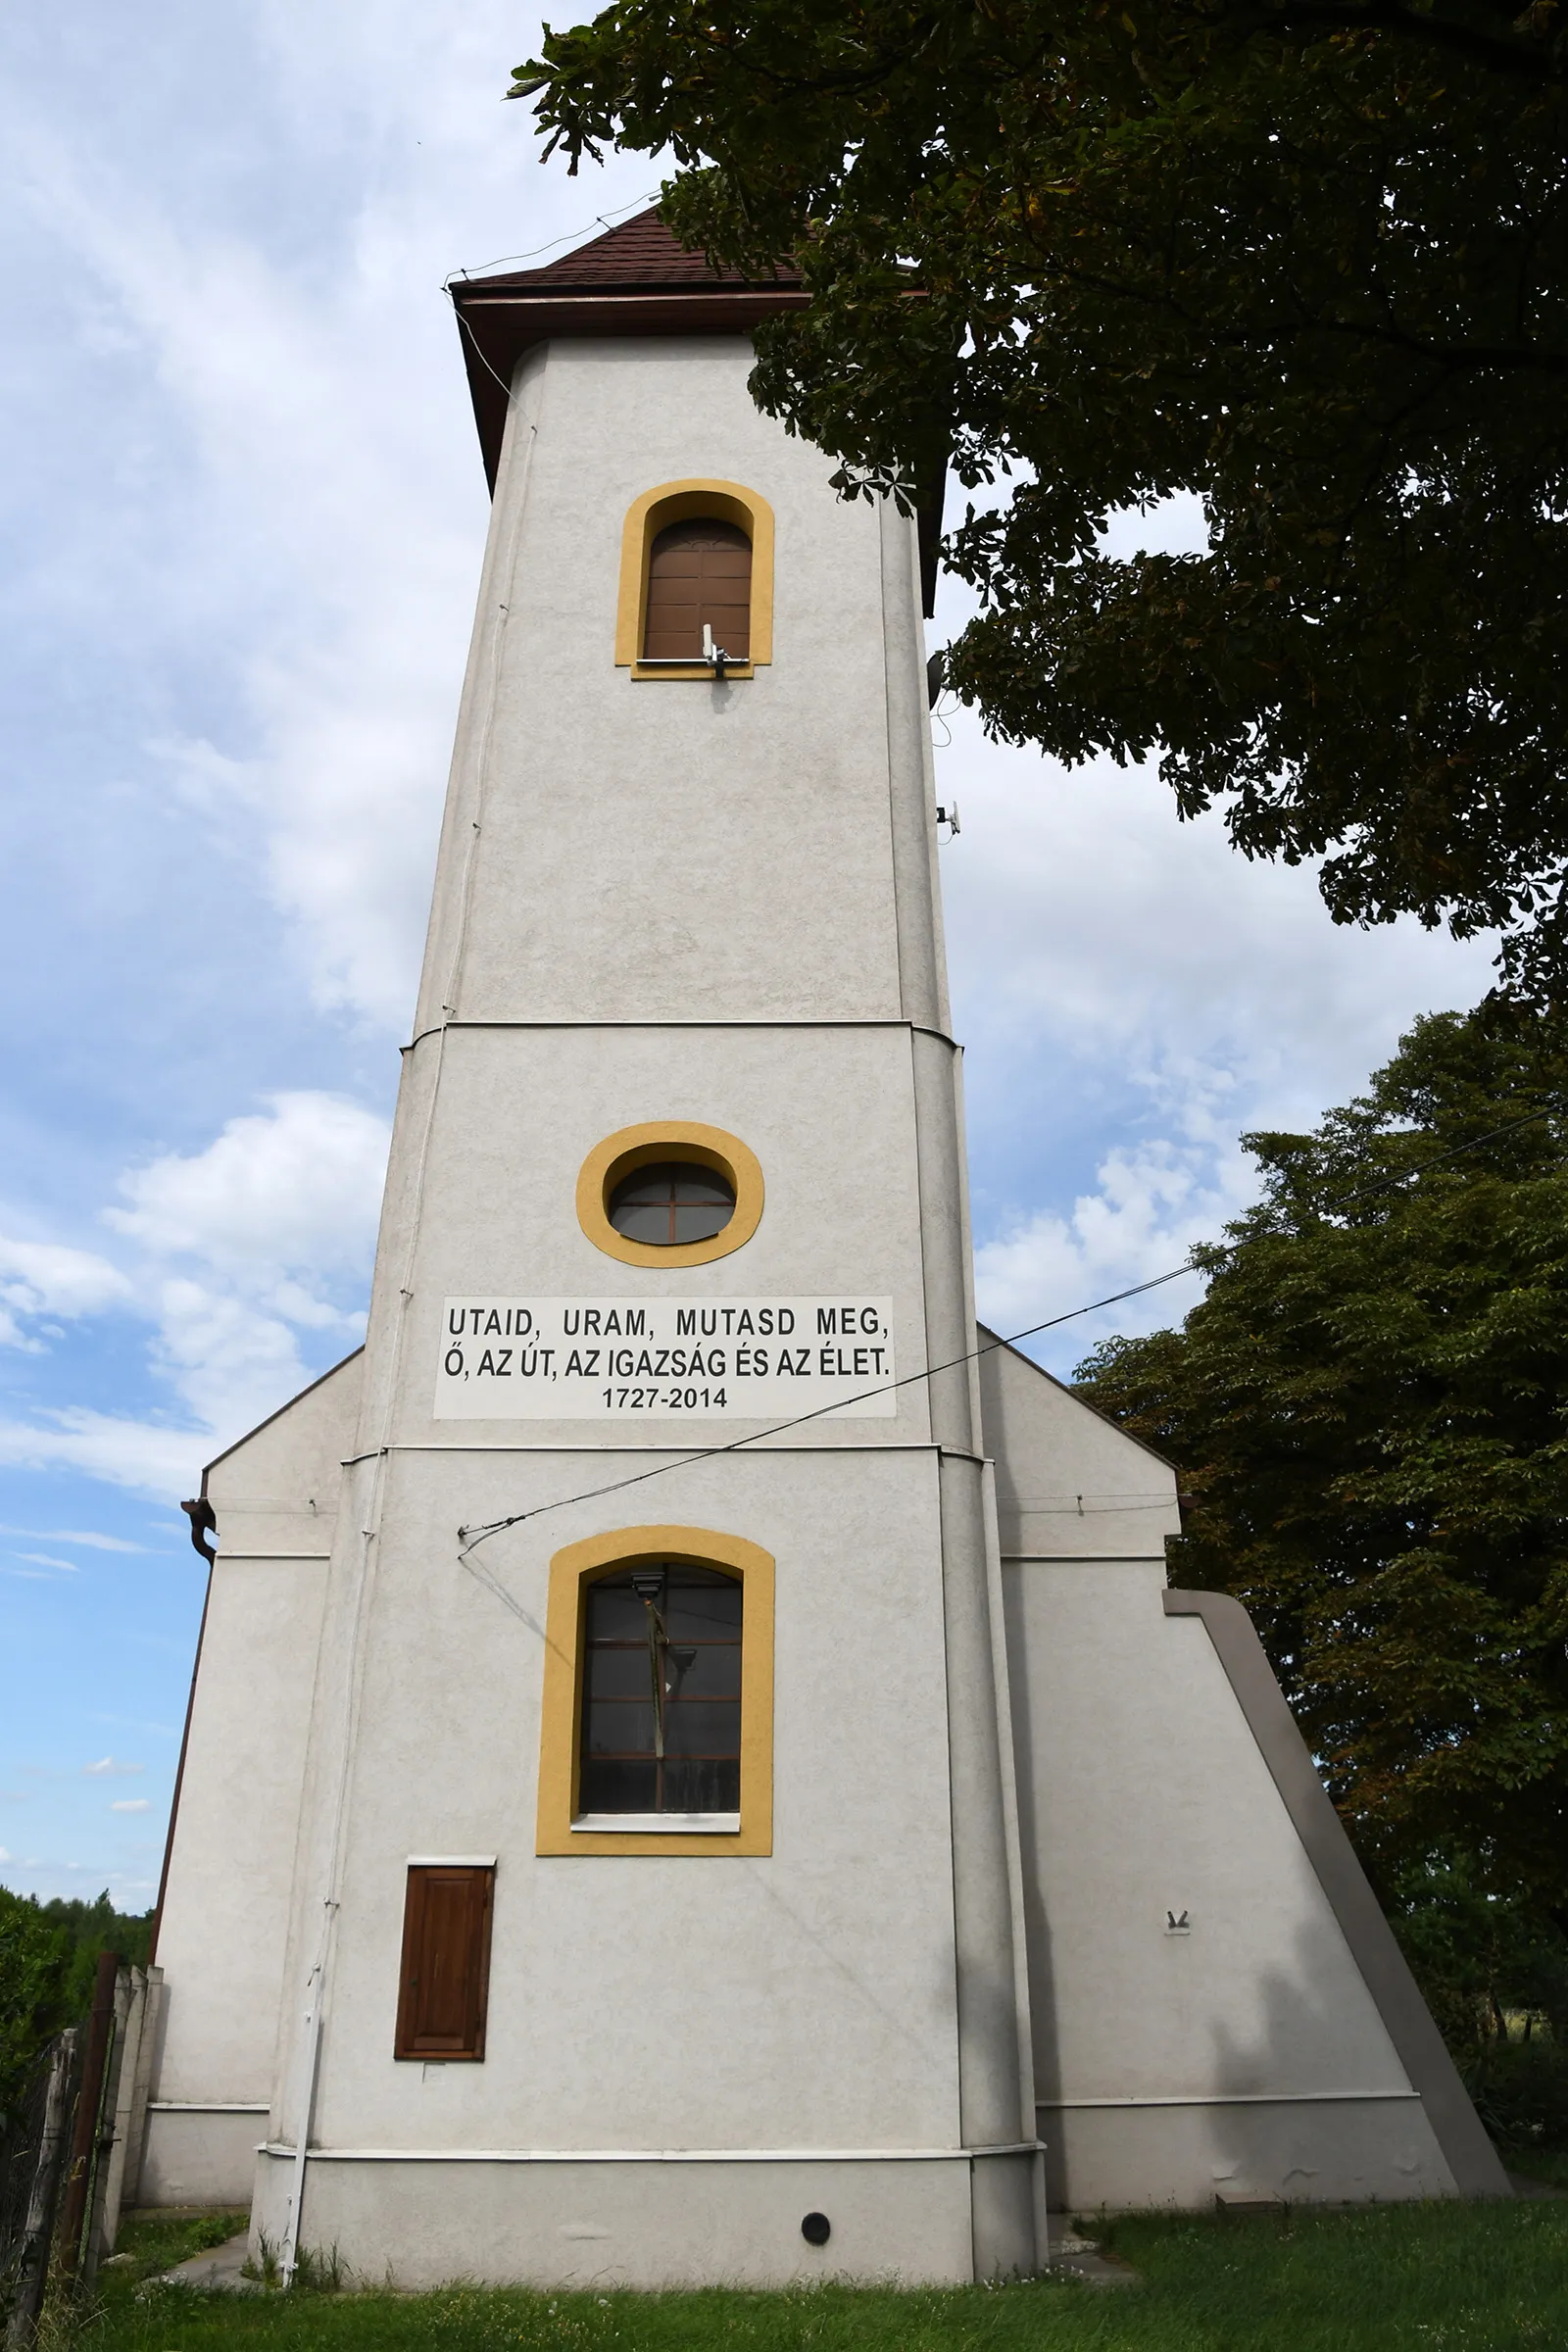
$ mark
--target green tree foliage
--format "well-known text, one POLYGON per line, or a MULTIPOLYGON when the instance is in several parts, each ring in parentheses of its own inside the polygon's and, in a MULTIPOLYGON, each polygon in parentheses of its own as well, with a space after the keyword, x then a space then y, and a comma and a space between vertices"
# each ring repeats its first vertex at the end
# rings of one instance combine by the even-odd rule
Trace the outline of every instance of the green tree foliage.
POLYGON ((70 1992, 72 1945, 67 1932, 46 1920, 36 1902, 0 1886, 0 2122, 9 2112, 44 2043, 74 2015, 70 1992))
POLYGON ((1568 13, 1554 0, 617 0, 586 25, 554 33, 514 79, 571 162, 610 143, 677 159, 664 215, 689 242, 754 271, 800 255, 813 307, 763 328, 754 389, 763 408, 840 458, 846 490, 929 483, 947 453, 970 489, 1009 476, 1007 495, 956 529, 947 558, 986 600, 953 651, 947 676, 999 737, 1033 741, 1064 760, 1157 756, 1185 815, 1216 803, 1244 852, 1296 861, 1327 852, 1321 888, 1336 918, 1508 929, 1507 969, 1539 987, 1568 976, 1568 621, 1561 585, 1568 547, 1568 13), (1100 544, 1108 515, 1182 492, 1204 501, 1209 553, 1109 558, 1100 544))
POLYGON ((107 1887, 93 1902, 78 1898, 54 1898, 39 1906, 44 1920, 70 1936, 72 1957, 69 1984, 73 2015, 83 2013, 90 2004, 98 1956, 105 1951, 114 1952, 125 1966, 146 1966, 154 1914, 121 1915, 113 1906, 107 1887))
POLYGON ((42 1903, 0 1886, 0 2117, 20 2090, 34 2059, 60 2028, 84 2016, 91 2002, 98 1956, 110 1950, 127 1965, 146 1964, 153 1915, 123 1915, 116 1912, 106 1888, 95 1901, 58 1898, 42 1903))
MULTIPOLYGON (((1520 1888, 1503 1894, 1484 1883, 1473 1856, 1451 1846, 1404 1863, 1391 1873, 1387 1889, 1390 1913, 1451 2047, 1474 2061, 1491 2058, 1510 2036, 1509 2019, 1525 2012, 1525 2034, 1533 2040, 1537 2020, 1548 2025, 1554 2047, 1544 2070, 1559 2129, 1568 2118, 1568 1941, 1520 1888)), ((1503 2135, 1514 2140, 1532 2135, 1516 2127, 1503 2135)))
POLYGON ((1329 1114, 1314 1132, 1245 1138, 1264 1172, 1264 1199, 1199 1258, 1210 1287, 1182 1329, 1106 1343, 1079 1369, 1079 1394, 1176 1461, 1189 1501, 1170 1562, 1175 1585, 1232 1591, 1247 1604, 1348 1826, 1416 1957, 1450 1985, 1479 2033, 1498 2004, 1527 2002, 1554 2017, 1568 2048, 1568 1025, 1494 1001, 1473 1014, 1424 1018, 1362 1098, 1329 1114), (1468 1954, 1462 1969, 1442 1960, 1446 1943, 1468 1954))

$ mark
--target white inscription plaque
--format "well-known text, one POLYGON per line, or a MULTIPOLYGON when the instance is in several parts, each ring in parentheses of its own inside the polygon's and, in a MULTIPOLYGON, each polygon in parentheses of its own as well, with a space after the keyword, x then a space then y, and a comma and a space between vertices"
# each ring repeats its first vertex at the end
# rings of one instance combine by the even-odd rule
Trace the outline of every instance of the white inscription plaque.
POLYGON ((785 1420, 830 1407, 843 1416, 891 1416, 896 1410, 891 1300, 885 1298, 468 1298, 445 1301, 434 1408, 435 1418, 647 1420, 675 1418, 785 1420))

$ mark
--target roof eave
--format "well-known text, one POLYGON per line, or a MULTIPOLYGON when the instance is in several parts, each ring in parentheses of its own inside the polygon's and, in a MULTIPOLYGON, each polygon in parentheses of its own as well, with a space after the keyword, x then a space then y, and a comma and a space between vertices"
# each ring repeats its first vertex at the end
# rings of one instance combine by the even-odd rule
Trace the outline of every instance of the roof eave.
POLYGON ((744 333, 766 317, 806 307, 810 297, 799 287, 714 285, 650 288, 518 290, 485 280, 458 281, 449 288, 459 319, 473 408, 489 487, 495 489, 514 370, 521 356, 534 345, 557 338, 744 333))

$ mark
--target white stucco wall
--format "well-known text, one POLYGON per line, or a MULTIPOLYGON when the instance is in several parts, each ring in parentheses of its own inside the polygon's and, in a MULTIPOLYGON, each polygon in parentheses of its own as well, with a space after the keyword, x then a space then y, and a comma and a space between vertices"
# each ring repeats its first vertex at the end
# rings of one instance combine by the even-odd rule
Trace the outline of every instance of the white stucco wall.
MULTIPOLYGON (((408 2288, 436 2287, 455 2278, 506 2281, 521 2276, 553 2286, 656 2289, 704 2280, 730 2285, 785 2286, 835 2278, 945 2283, 969 2278, 973 2268, 971 2166, 966 2159, 847 2162, 823 2155, 798 2161, 538 2162, 370 2163, 323 2159, 311 2166, 304 2232, 313 2246, 391 2247, 397 2276, 408 2288), (833 2230, 828 2244, 814 2248, 802 2237, 801 2221, 809 2211, 828 2215, 833 2230)), ((289 2166, 281 2159, 262 2161, 256 2213, 274 2238, 284 2216, 289 2166)))
POLYGON ((356 1753, 316 2130, 324 2146, 571 2148, 958 2145, 937 1481, 929 1452, 867 1454, 784 1454, 695 1465, 664 1481, 660 1510, 684 1523, 742 1533, 776 1556, 774 1838, 771 1857, 540 1857, 534 1854, 546 1580, 553 1550, 630 1514, 586 1504, 494 1541, 483 1562, 507 1597, 457 1563, 456 1526, 567 1493, 583 1456, 397 1456, 388 1475, 356 1753), (492 1853, 498 1858, 485 2063, 421 2067, 392 2057, 406 1862, 412 1855, 492 1853))
POLYGON ((1054 2200, 1083 2210, 1150 2203, 1203 2206, 1220 2193, 1326 2200, 1453 2193, 1453 2177, 1200 1617, 1164 1614, 1164 1536, 1177 1530, 1174 1472, 1011 1350, 983 1359, 987 1441, 996 1443, 1010 1681, 1028 1921, 1036 2092, 1054 2200))
POLYGON ((141 2202, 245 2205, 272 2089, 282 1977, 319 1624, 339 1487, 357 1411, 361 1358, 355 1354, 213 1466, 206 1483, 219 1530, 159 1929, 158 1959, 166 1974, 162 2034, 139 2193, 141 2202))
POLYGON ((1181 1532, 1174 1471, 1158 1455, 1087 1406, 1060 1383, 982 1326, 978 1333, 985 1447, 995 1460, 1001 1548, 1004 1558, 1142 1558, 1163 1563, 1165 1537, 1181 1532))
POLYGON ((1222 2189, 1316 2200, 1451 2193, 1452 2181, 1377 2009, 1199 1617, 1166 1618, 1158 1563, 1013 1561, 1004 1567, 1025 1852, 1032 1858, 1031 1914, 1037 2082, 1043 2134, 1061 2148, 1055 2176, 1069 2203, 1207 2202, 1222 2189), (1187 1934, 1168 1933, 1168 1913, 1189 1921, 1187 1934))
MULTIPOLYGON (((444 1003, 469 1018, 609 1020, 930 1018, 940 1013, 938 963, 926 952, 923 1006, 902 1003, 890 815, 890 749, 918 782, 923 747, 889 718, 881 518, 873 506, 841 503, 827 487, 832 462, 759 414, 744 388, 754 356, 745 337, 558 341, 524 364, 504 463, 456 760, 418 1029, 436 1025, 444 1003), (695 474, 737 481, 769 500, 776 521, 774 661, 750 678, 710 685, 634 678, 612 662, 623 516, 643 491, 695 474), (469 858, 474 823, 483 828, 483 855, 469 858)), ((912 662, 917 614, 895 652, 912 662)), ((900 523, 897 540, 912 571, 912 530, 900 523)))
MULTIPOLYGON (((522 370, 504 462, 454 764, 419 1012, 396 1120, 352 1478, 331 1565, 284 1985, 303 1987, 330 1924, 302 2231, 373 2273, 570 2276, 584 2258, 559 2236, 586 2193, 553 2170, 562 2152, 593 2160, 592 2205, 624 2277, 967 2276, 1034 2259, 1032 2119, 1008 1739, 999 1711, 1000 1590, 971 1371, 906 1387, 886 1418, 811 1422, 749 1449, 679 1462, 681 1448, 733 1445, 746 1423, 654 1416, 624 1423, 438 1419, 433 1398, 447 1297, 891 1298, 901 1370, 965 1352, 973 1324, 956 1055, 946 1036, 913 527, 895 514, 838 502, 824 461, 752 408, 743 339, 554 345, 522 370), (760 1544, 776 1559, 774 1836, 767 1856, 535 1854, 546 1576, 558 1547, 647 1522, 711 1529, 760 1544), (612 662, 622 514, 647 488, 694 475, 742 481, 777 515, 774 663, 748 681, 636 682, 612 662), (735 1133, 762 1162, 767 1205, 745 1249, 701 1269, 628 1266, 598 1251, 576 1221, 577 1172, 604 1136, 662 1117, 735 1133), (392 2057, 406 1863, 434 1853, 496 1855, 495 1916, 484 2063, 420 2066, 392 2057), (761 2182, 837 2161, 845 2228, 814 2257, 761 2182), (457 1529, 543 1506, 462 1564, 457 1529), (667 1461, 656 1485, 595 1493, 667 1461), (503 2253, 486 2235, 487 2211, 507 2215, 503 2253), (671 2150, 718 2159, 681 2174, 671 2150)), ((287 1994, 270 2144, 293 2143, 311 2064, 287 1994)), ((285 2214, 292 2167, 274 2154, 258 2175, 265 2210, 285 2214)))
MULTIPOLYGON (((437 1107, 420 1172, 423 1203, 412 1249, 412 1298, 404 1317, 401 1292, 410 1252, 389 1255, 399 1284, 387 1311, 403 1317, 406 1376, 396 1392, 394 1431, 400 1443, 454 1442, 460 1432, 432 1418, 437 1369, 446 1345, 444 1300, 470 1295, 713 1298, 779 1296, 893 1296, 896 1348, 911 1369, 926 1359, 925 1263, 921 1238, 916 1080, 908 1030, 899 1025, 770 1028, 685 1025, 648 1030, 619 1026, 453 1029, 443 1043, 437 1107), (606 1134, 661 1117, 706 1123, 741 1137, 763 1162, 767 1202, 760 1229, 742 1251, 681 1274, 610 1260, 584 1234, 573 1207, 579 1167, 606 1134)), ((662 1417, 609 1430, 575 1421, 473 1422, 462 1434, 502 1444, 667 1446, 681 1434, 662 1417)), ((818 1423, 808 1434, 812 1446, 930 1438, 926 1390, 918 1382, 900 1392, 894 1418, 818 1423)))

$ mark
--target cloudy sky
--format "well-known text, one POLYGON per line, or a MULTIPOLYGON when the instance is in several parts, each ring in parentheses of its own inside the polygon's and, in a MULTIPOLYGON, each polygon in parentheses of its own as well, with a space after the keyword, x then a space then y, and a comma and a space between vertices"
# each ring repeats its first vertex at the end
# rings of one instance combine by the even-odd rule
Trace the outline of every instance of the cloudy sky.
MULTIPOLYGON (((112 1892, 126 1909, 152 1901, 204 1581, 176 1506, 212 1454, 356 1343, 361 1327, 398 1053, 411 1008, 446 763, 487 510, 445 276, 571 242, 644 200, 658 176, 635 158, 574 182, 535 162, 525 112, 498 101, 536 24, 490 0, 437 12, 400 1, 149 0, 141 9, 23 0, 0 21, 7 175, 0 211, 6 312, 0 696, 5 751, 1 924, 9 1045, 0 1106, 0 1882, 45 1894, 112 1892)), ((1181 827, 1149 775, 1062 772, 987 744, 959 711, 939 760, 963 832, 944 854, 957 1023, 965 1039, 983 1311, 1008 1331, 1171 1266, 1250 1195, 1240 1129, 1307 1120, 1357 1087, 1418 1010, 1474 1001, 1488 956, 1403 927, 1367 936, 1333 928, 1306 874, 1245 866, 1212 824, 1181 827)), ((1045 1358, 1066 1371, 1115 1317, 1075 1325, 1045 1358)), ((1185 1283, 1119 1327, 1148 1328, 1197 1296, 1185 1283)), ((1170 544, 1191 543, 1192 516, 1160 523, 1170 544)))

